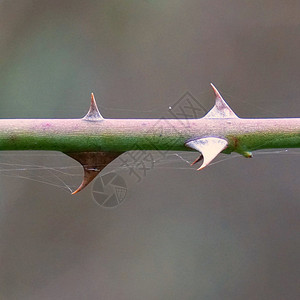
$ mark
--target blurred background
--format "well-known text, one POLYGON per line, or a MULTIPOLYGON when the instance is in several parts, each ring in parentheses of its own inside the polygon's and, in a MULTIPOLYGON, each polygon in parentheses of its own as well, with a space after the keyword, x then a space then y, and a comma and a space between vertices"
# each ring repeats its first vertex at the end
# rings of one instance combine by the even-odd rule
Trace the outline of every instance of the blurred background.
MULTIPOLYGON (((80 182, 80 176, 72 176, 73 167, 78 175, 82 173, 77 163, 66 156, 53 153, 0 153, 1 167, 8 161, 15 172, 9 178, 0 171, 0 299, 299 299, 299 178, 300 152, 292 150, 282 155, 278 153, 258 154, 251 160, 238 157, 215 164, 199 173, 183 162, 173 168, 173 159, 167 159, 163 167, 155 167, 138 183, 126 184, 126 199, 114 209, 107 209, 93 201, 94 185, 73 197, 66 189, 47 184, 41 174, 38 182, 20 178, 31 166, 53 164, 66 168, 67 176, 60 185, 75 188, 80 182)), ((300 17, 300 1, 291 1, 152 0, 138 1, 2 0, 0 4, 0 118, 80 118, 88 111, 90 92, 94 92, 102 115, 107 118, 159 118, 167 115, 168 109, 188 92, 208 111, 213 105, 214 98, 208 83, 213 82, 239 117, 300 117, 300 17)), ((192 152, 187 158, 195 159, 198 155, 192 152)))

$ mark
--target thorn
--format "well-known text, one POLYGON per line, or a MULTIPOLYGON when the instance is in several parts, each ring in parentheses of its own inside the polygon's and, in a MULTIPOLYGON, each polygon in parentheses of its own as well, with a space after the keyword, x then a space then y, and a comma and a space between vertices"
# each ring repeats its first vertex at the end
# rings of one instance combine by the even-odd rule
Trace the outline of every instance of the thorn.
POLYGON ((93 91, 91 94, 91 107, 94 107, 97 111, 98 109, 94 95, 93 91))
POLYGON ((96 103, 96 101, 93 93, 91 93, 91 104, 88 112, 83 118, 84 120, 91 121, 99 121, 104 120, 104 119, 100 113, 96 103))
POLYGON ((84 168, 84 177, 82 182, 80 186, 73 192, 72 191, 72 195, 74 195, 76 194, 85 188, 100 172, 101 171, 95 170, 88 170, 84 168))
POLYGON ((186 146, 191 148, 200 152, 201 155, 198 157, 192 165, 198 162, 203 158, 203 162, 202 165, 196 170, 200 170, 207 166, 216 156, 226 148, 228 144, 227 140, 226 140, 222 138, 211 137, 207 137, 205 138, 199 138, 192 140, 189 141, 185 143, 186 146))
POLYGON ((202 154, 200 154, 200 156, 190 165, 192 166, 203 159, 204 158, 202 154))
POLYGON ((221 95, 217 89, 213 84, 214 83, 210 83, 210 84, 212 88, 216 98, 220 98, 223 99, 221 95))
POLYGON ((232 110, 228 105, 219 92, 215 86, 211 83, 210 84, 211 86, 215 95, 215 103, 214 107, 202 118, 219 118, 217 119, 226 118, 238 118, 238 117, 232 110))
POLYGON ((101 171, 103 169, 112 161, 117 157, 123 153, 121 152, 97 152, 84 152, 64 153, 79 162, 82 166, 84 170, 84 176, 81 184, 72 194, 72 195, 76 194, 85 188, 101 171))

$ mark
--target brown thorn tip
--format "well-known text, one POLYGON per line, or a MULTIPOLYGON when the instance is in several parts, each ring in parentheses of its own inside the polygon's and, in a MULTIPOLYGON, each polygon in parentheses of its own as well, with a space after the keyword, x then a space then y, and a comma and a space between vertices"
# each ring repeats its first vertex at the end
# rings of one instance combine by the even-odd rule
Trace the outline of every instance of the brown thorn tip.
POLYGON ((95 102, 95 99, 93 91, 91 94, 91 102, 95 102))
POLYGON ((192 166, 203 159, 204 158, 202 154, 200 154, 200 155, 192 164, 191 162, 191 166, 192 166))
POLYGON ((91 108, 92 108, 98 111, 98 109, 95 98, 93 91, 91 94, 91 108))
POLYGON ((76 194, 82 190, 92 182, 95 177, 99 174, 100 170, 90 170, 84 166, 83 165, 84 171, 84 176, 83 180, 81 184, 72 194, 72 195, 76 194))
POLYGON ((88 184, 92 182, 94 178, 98 175, 103 168, 104 168, 112 161, 122 153, 119 152, 98 152, 84 152, 64 153, 77 161, 83 166, 84 174, 82 182, 80 186, 76 190, 72 192, 72 195, 76 194, 85 188, 88 184))
POLYGON ((88 184, 89 183, 82 182, 82 183, 76 190, 71 193, 71 195, 74 195, 83 190, 88 184))
POLYGON ((213 90, 216 97, 221 98, 223 97, 221 95, 215 86, 211 83, 210 84, 213 90))
POLYGON ((76 190, 72 192, 72 195, 74 195, 81 191, 82 190, 87 186, 89 182, 86 182, 86 179, 85 176, 81 184, 76 190))
POLYGON ((88 112, 83 118, 84 120, 93 121, 102 121, 103 119, 103 118, 100 113, 98 108, 96 102, 93 91, 91 94, 91 104, 88 112))

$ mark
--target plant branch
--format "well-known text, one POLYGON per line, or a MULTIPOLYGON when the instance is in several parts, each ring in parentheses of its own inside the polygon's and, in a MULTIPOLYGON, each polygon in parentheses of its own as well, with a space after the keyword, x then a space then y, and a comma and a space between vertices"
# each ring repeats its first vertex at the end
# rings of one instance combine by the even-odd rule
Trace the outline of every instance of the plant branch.
POLYGON ((234 113, 212 84, 216 98, 215 106, 202 119, 104 119, 98 110, 93 93, 91 97, 91 106, 86 116, 81 119, 4 119, 0 120, 0 150, 51 150, 64 152, 81 163, 84 169, 84 179, 81 185, 74 193, 76 193, 82 189, 111 161, 123 152, 133 150, 159 150, 174 151, 195 150, 201 153, 199 157, 195 162, 204 161, 199 169, 205 168, 220 152, 227 153, 236 152, 248 157, 252 157, 252 150, 276 148, 300 148, 300 118, 274 119, 241 119, 234 113))

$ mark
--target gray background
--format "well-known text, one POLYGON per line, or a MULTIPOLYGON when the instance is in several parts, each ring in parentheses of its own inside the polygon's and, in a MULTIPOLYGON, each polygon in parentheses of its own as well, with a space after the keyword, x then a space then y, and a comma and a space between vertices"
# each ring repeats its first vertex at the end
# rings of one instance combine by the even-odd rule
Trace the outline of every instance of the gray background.
MULTIPOLYGON (((139 183, 129 185, 126 200, 116 209, 105 209, 96 205, 91 196, 91 186, 77 196, 71 196, 66 190, 13 177, 1 176, 0 205, 0 299, 299 299, 299 155, 287 154, 258 155, 253 159, 235 158, 214 165, 200 172, 172 166, 173 160, 167 161, 164 168, 155 168, 139 183)), ((208 109, 213 105, 213 96, 208 83, 213 81, 235 112, 242 117, 300 117, 300 70, 300 1, 237 1, 204 0, 184 1, 173 0, 149 1, 36 1, 32 0, 2 1, 0 3, 0 118, 75 118, 83 116, 88 108, 90 91, 94 92, 103 115, 108 118, 158 118, 188 90, 208 109)), ((62 155, 54 155, 57 165, 77 168, 77 163, 62 155)), ((30 157, 32 164, 45 164, 52 161, 51 154, 30 157)), ((26 153, 15 155, 16 164, 28 160, 26 153)), ((69 176, 71 188, 79 184, 80 176, 69 176)), ((7 161, 7 155, 0 155, 1 163, 7 161)), ((14 155, 8 161, 14 162, 14 155)))

